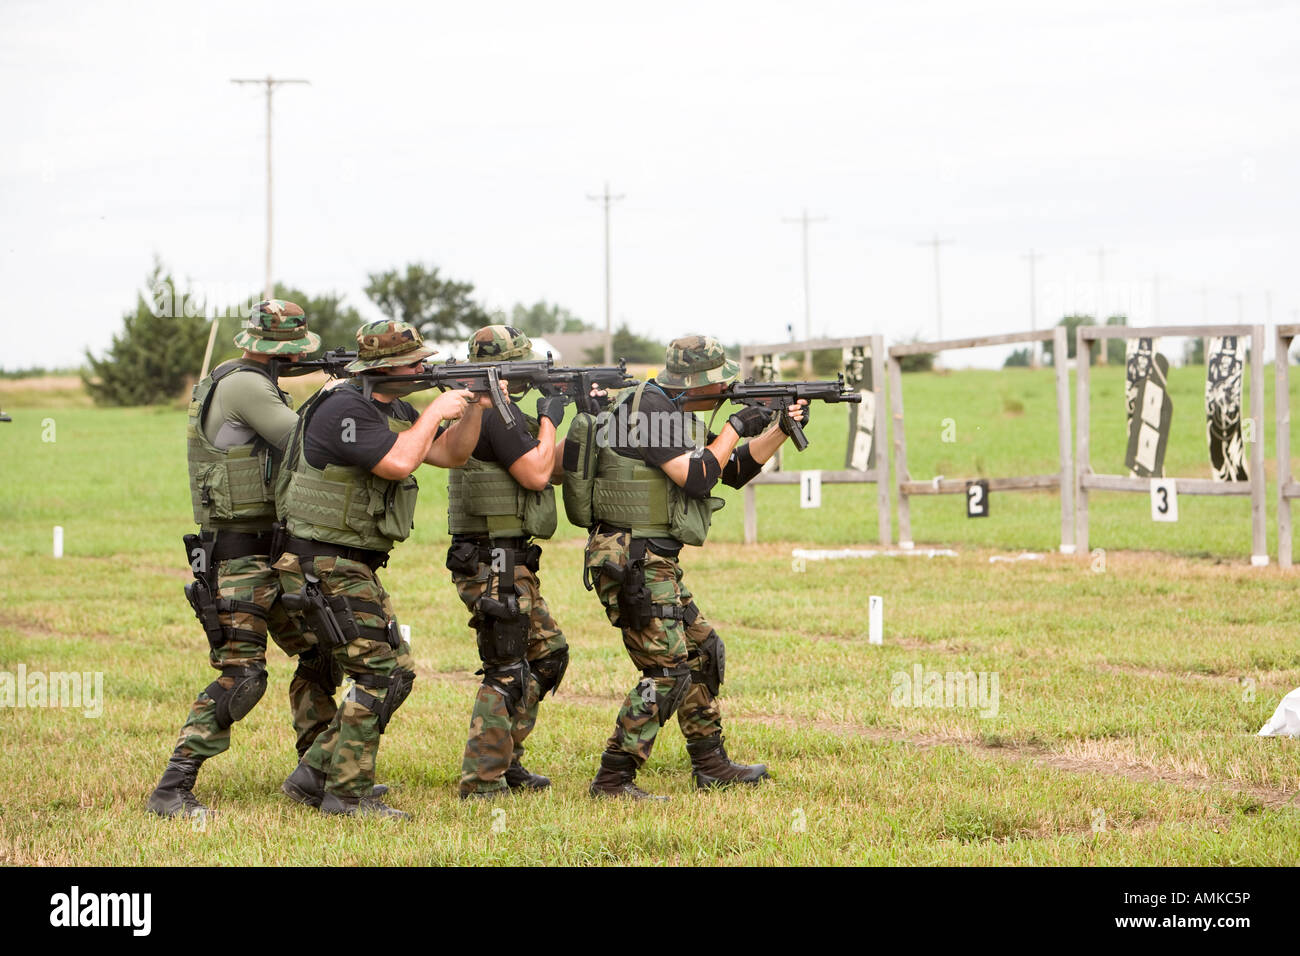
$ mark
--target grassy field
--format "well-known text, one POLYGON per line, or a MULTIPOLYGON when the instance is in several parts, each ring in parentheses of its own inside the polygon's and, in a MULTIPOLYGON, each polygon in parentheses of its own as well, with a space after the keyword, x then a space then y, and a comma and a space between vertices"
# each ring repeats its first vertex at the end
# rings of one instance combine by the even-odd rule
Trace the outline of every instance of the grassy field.
MULTIPOLYGON (((791 547, 874 543, 874 489, 827 486, 820 511, 799 510, 792 487, 759 489, 761 546, 741 546, 741 494, 731 491, 708 547, 687 550, 687 580, 730 650, 723 705, 732 756, 769 763, 776 782, 757 791, 693 794, 680 732, 667 729, 641 782, 673 799, 656 807, 592 801, 584 794, 619 702, 637 676, 580 577, 581 532, 564 525, 543 559, 542 587, 573 648, 573 662, 557 700, 545 704, 526 764, 556 780, 552 791, 494 805, 461 805, 454 788, 479 662, 445 568, 445 481, 426 468, 416 532, 382 575, 402 621, 411 625, 419 682, 382 743, 379 775, 414 819, 407 824, 327 820, 278 794, 295 758, 284 700, 291 663, 272 648, 270 690, 258 709, 236 726, 233 750, 204 768, 197 792, 219 813, 202 828, 150 818, 142 811, 194 694, 210 680, 205 642, 184 600, 180 536, 190 529, 183 451, 184 413, 176 408, 99 410, 84 407, 72 385, 46 390, 21 381, 0 387, 0 405, 16 419, 0 430, 0 671, 103 671, 105 700, 99 719, 71 709, 0 709, 0 862, 23 864, 661 863, 778 864, 1295 864, 1300 843, 1300 741, 1253 737, 1280 697, 1300 683, 1294 580, 1276 568, 1250 569, 1247 501, 1183 498, 1179 525, 1153 525, 1145 496, 1094 495, 1092 543, 1107 550, 1104 565, 1054 554, 1060 519, 1054 494, 995 495, 989 520, 967 521, 960 496, 912 501, 917 544, 948 544, 959 556, 808 562, 806 574, 792 572, 791 547), (997 676, 996 708, 928 706, 898 689, 919 667, 926 673, 997 676), (865 643, 867 595, 884 596, 885 645, 865 643), (66 527, 66 558, 49 557, 51 526, 66 527), (1041 560, 990 563, 1024 548, 1048 552, 1041 560)), ((909 375, 904 384, 913 476, 1045 473, 1056 468, 1054 392, 1050 370, 909 375), (955 419, 957 442, 941 442, 942 419, 955 419)), ((1199 369, 1173 370, 1174 434, 1167 465, 1171 475, 1208 476, 1199 369)), ((1123 370, 1094 370, 1094 468, 1122 472, 1123 370)), ((843 410, 818 408, 800 467, 842 467, 843 410)))

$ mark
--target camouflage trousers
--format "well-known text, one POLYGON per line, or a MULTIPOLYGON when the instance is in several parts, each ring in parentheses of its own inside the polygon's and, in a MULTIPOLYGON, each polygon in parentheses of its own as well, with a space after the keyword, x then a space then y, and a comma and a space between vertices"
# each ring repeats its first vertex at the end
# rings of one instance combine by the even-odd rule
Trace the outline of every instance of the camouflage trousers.
MULTIPOLYGON (((380 738, 379 717, 358 699, 355 685, 344 698, 328 727, 314 741, 303 758, 311 767, 326 774, 325 790, 339 796, 352 797, 369 796, 373 789, 380 738)), ((340 557, 315 557, 315 574, 319 577, 324 595, 341 595, 382 606, 385 616, 355 611, 356 624, 365 627, 385 627, 394 617, 389 596, 367 564, 340 557)), ((397 649, 385 641, 361 637, 333 648, 331 654, 348 678, 388 678, 396 668, 415 669, 409 646, 404 640, 397 649)), ((305 581, 297 554, 284 553, 275 564, 285 593, 301 591, 305 581)), ((367 681, 364 691, 378 703, 390 690, 367 681)), ((315 641, 304 620, 298 625, 315 641)))
MULTIPOLYGON (((700 668, 705 659, 699 648, 715 631, 701 613, 689 624, 670 618, 653 618, 642 628, 622 626, 618 602, 620 582, 596 570, 607 561, 622 569, 628 563, 632 537, 627 533, 604 533, 597 531, 590 536, 584 562, 611 623, 621 628, 624 645, 634 665, 641 670, 679 667, 686 662, 691 667, 692 683, 676 712, 682 733, 689 740, 705 738, 721 731, 721 713, 717 702, 705 684, 700 668)), ((618 713, 615 730, 606 745, 606 750, 626 752, 642 765, 649 757, 661 725, 658 702, 674 685, 673 678, 654 678, 655 695, 641 688, 653 678, 645 677, 629 693, 618 713)), ((683 572, 677 559, 657 555, 647 550, 644 560, 645 583, 654 604, 688 606, 694 598, 683 582, 683 572)))
MULTIPOLYGON (((217 568, 218 597, 256 604, 266 612, 264 617, 245 611, 219 613, 220 623, 230 636, 220 647, 209 649, 209 663, 224 674, 217 680, 228 690, 235 684, 235 677, 225 675, 225 669, 247 667, 265 670, 268 635, 288 656, 298 656, 314 644, 299 629, 278 600, 281 593, 279 577, 264 554, 219 561, 217 568)), ((289 687, 289 703, 300 757, 333 718, 336 708, 333 691, 327 691, 300 672, 295 672, 289 687)), ((216 702, 204 691, 199 694, 179 735, 177 746, 181 754, 207 759, 226 751, 230 745, 230 726, 219 727, 216 702)))
MULTIPOLYGON (((504 773, 514 759, 521 759, 525 751, 524 742, 535 726, 542 690, 535 677, 531 677, 519 709, 511 713, 501 694, 486 684, 479 685, 473 706, 468 738, 463 756, 459 788, 461 795, 505 789, 504 773)), ((526 566, 516 564, 514 582, 521 615, 528 619, 526 658, 532 661, 566 650, 567 643, 540 593, 538 576, 526 566)), ((488 563, 479 562, 474 575, 453 570, 452 575, 459 597, 471 612, 469 626, 477 631, 484 621, 474 608, 482 595, 496 598, 497 580, 488 563)))

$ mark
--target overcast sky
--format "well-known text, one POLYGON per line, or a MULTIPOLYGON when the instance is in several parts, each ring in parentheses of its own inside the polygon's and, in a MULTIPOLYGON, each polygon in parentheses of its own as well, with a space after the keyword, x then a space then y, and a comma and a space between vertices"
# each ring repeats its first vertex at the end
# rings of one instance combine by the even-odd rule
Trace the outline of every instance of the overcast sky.
POLYGON ((800 227, 782 222, 805 208, 828 221, 810 227, 813 333, 935 336, 934 260, 925 238, 953 239, 941 252, 944 336, 1027 330, 1031 319, 1027 251, 1039 250, 1039 325, 1096 305, 1099 247, 1106 249, 1106 305, 1138 322, 1264 321, 1270 291, 1273 322, 1299 322, 1300 4, 1123 1, 1085 4, 1021 2, 582 4, 64 3, 4 1, 0 5, 0 302, 4 368, 78 364, 83 349, 103 350, 157 255, 214 297, 261 289, 264 251, 264 99, 258 88, 231 85, 230 77, 284 76, 311 80, 275 94, 275 278, 314 293, 337 290, 369 317, 380 317, 363 295, 367 273, 422 260, 473 284, 489 308, 547 299, 599 324, 605 319, 600 205, 585 199, 607 180, 622 195, 613 212, 614 320, 660 338, 701 330, 731 341, 779 341, 804 322, 800 227))

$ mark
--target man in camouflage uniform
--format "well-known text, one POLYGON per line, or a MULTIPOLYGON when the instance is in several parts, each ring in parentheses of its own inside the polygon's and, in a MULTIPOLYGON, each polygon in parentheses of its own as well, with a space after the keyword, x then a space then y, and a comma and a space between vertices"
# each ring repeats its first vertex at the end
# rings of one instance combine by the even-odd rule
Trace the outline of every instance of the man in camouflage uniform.
MULTIPOLYGON (((373 790, 379 739, 410 690, 415 676, 408 643, 401 638, 388 595, 376 575, 394 545, 410 536, 418 488, 413 472, 423 462, 443 467, 464 465, 478 440, 482 410, 492 402, 467 390, 445 391, 421 413, 397 396, 411 390, 402 383, 377 384, 370 398, 356 381, 323 390, 305 405, 287 447, 285 466, 276 490, 277 509, 286 529, 285 551, 275 563, 288 606, 304 629, 354 682, 326 730, 316 738, 282 789, 294 799, 327 813, 404 818, 408 815, 381 802, 373 790)), ((407 323, 387 320, 368 324, 358 331, 359 352, 349 371, 375 370, 384 374, 414 374, 433 350, 425 346, 418 331, 407 323)))
MULTIPOLYGON (((452 541, 446 561, 459 595, 471 613, 469 626, 476 631, 483 680, 476 694, 458 789, 461 798, 492 798, 514 791, 539 790, 550 786, 550 780, 522 767, 523 743, 534 727, 541 698, 558 687, 568 664, 568 646, 539 591, 538 571, 541 548, 532 541, 552 536, 557 518, 553 484, 563 474, 555 437, 568 398, 545 394, 537 400, 537 418, 528 418, 512 403, 509 426, 495 413, 486 418, 474 452, 465 467, 450 472, 448 519, 452 541)), ((510 326, 494 325, 479 329, 469 340, 469 361, 519 361, 533 358, 531 340, 510 326)))
POLYGON ((186 538, 197 583, 186 588, 209 637, 209 663, 222 674, 196 698, 164 774, 148 801, 148 811, 164 816, 187 816, 207 810, 192 793, 200 764, 229 748, 232 724, 250 712, 266 690, 266 650, 268 634, 284 652, 299 659, 288 691, 300 756, 334 716, 337 680, 328 665, 287 616, 280 602, 279 578, 271 566, 274 482, 285 445, 297 421, 288 396, 278 389, 273 361, 292 361, 319 348, 319 336, 309 331, 303 311, 297 304, 277 299, 258 303, 233 340, 244 352, 241 358, 221 364, 194 387, 187 428, 187 452, 194 515, 202 534, 186 538))
MULTIPOLYGON (((718 406, 708 395, 723 390, 739 371, 715 338, 695 335, 674 340, 667 349, 665 373, 625 393, 613 410, 599 447, 591 504, 595 520, 586 550, 585 567, 612 624, 621 629, 626 650, 643 677, 624 700, 589 792, 594 796, 652 797, 634 784, 636 772, 649 757, 660 727, 676 712, 692 762, 694 784, 699 789, 768 780, 766 766, 733 764, 723 746, 721 713, 716 699, 724 676, 725 654, 721 639, 700 612, 684 582, 678 557, 683 544, 702 545, 713 513, 724 503, 710 494, 718 480, 737 489, 753 478, 786 438, 768 409, 748 407, 734 413, 716 436, 692 412, 718 406)), ((788 407, 790 418, 806 422, 807 402, 788 407)))

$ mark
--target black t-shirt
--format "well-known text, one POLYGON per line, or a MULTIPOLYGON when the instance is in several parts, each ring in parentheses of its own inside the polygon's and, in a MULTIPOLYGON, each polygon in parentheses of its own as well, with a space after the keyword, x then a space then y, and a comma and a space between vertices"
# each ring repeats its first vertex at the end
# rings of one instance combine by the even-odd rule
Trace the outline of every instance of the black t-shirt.
POLYGON ((514 428, 507 428, 500 414, 495 407, 483 411, 479 438, 472 456, 480 461, 495 462, 508 469, 518 459, 539 445, 539 441, 531 435, 524 415, 520 408, 512 402, 508 407, 514 423, 514 428))
POLYGON ((307 424, 304 445, 305 458, 312 467, 323 468, 330 464, 358 466, 370 471, 382 460, 396 442, 397 434, 388 426, 388 418, 414 423, 420 415, 414 407, 400 398, 387 403, 365 398, 359 389, 349 384, 336 387, 318 400, 318 405, 312 410, 307 424))
MULTIPOLYGON (((665 463, 695 450, 688 440, 695 414, 681 410, 666 394, 652 383, 644 389, 638 410, 643 416, 644 434, 637 433, 637 421, 631 417, 631 398, 611 410, 613 417, 608 428, 611 447, 618 453, 661 469, 665 463)), ((759 467, 753 460, 746 441, 738 445, 726 462, 719 463, 722 468, 720 478, 723 484, 736 488, 743 487, 757 472, 759 467)), ((711 444, 718 436, 710 431, 705 442, 711 444)), ((718 411, 718 417, 724 416, 726 411, 718 411)))
MULTIPOLYGON (((692 413, 684 412, 655 385, 651 384, 644 389, 638 409, 639 421, 631 416, 632 398, 611 409, 613 417, 610 423, 610 446, 621 455, 640 460, 651 466, 661 468, 667 462, 693 450, 687 439, 696 416, 692 413)), ((710 433, 707 441, 712 442, 717 436, 710 433)))

